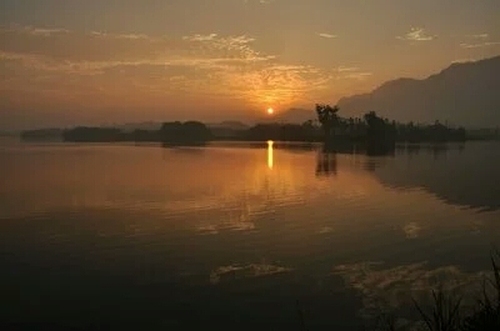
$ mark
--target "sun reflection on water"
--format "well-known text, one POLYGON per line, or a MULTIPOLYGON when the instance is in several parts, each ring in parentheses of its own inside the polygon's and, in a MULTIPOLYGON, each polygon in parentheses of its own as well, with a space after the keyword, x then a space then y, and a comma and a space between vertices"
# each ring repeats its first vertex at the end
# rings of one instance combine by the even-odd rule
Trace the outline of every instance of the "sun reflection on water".
POLYGON ((270 140, 267 142, 268 146, 268 155, 267 160, 268 168, 272 170, 274 166, 274 159, 273 148, 274 142, 271 140, 270 140))

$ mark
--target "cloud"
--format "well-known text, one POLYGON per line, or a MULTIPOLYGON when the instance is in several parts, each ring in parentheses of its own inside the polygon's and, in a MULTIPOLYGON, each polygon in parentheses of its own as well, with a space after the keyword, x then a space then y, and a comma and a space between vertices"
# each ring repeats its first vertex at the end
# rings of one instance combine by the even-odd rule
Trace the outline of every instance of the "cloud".
POLYGON ((411 29, 408 33, 403 36, 397 36, 396 38, 400 40, 415 41, 429 41, 433 40, 438 36, 432 35, 434 36, 428 35, 427 35, 424 29, 416 27, 417 28, 411 28, 411 29))
POLYGON ((341 78, 352 79, 360 80, 364 80, 369 77, 373 75, 373 73, 371 72, 356 72, 341 76, 341 78))
POLYGON ((476 42, 464 42, 460 44, 460 47, 463 48, 469 49, 480 48, 496 46, 500 45, 500 41, 487 41, 489 38, 489 34, 485 33, 481 34, 465 35, 466 38, 478 40, 482 40, 482 42, 474 41, 476 42))
POLYGON ((257 50, 254 45, 255 38, 247 35, 231 35, 223 36, 213 33, 191 35, 175 38, 167 36, 150 36, 139 33, 121 34, 98 31, 86 33, 62 30, 47 31, 36 28, 15 27, 1 30, 3 40, 9 41, 0 46, 0 61, 13 76, 5 78, 17 80, 18 88, 34 90, 46 88, 47 84, 41 84, 41 77, 63 91, 66 87, 62 82, 70 80, 87 84, 81 87, 95 91, 126 90, 143 91, 160 95, 177 91, 209 96, 214 98, 219 96, 234 99, 244 99, 245 103, 254 105, 288 103, 308 97, 327 87, 333 76, 329 71, 312 66, 283 63, 277 56, 257 50), (121 84, 116 84, 118 78, 121 84))
POLYGON ((333 232, 334 231, 333 228, 329 227, 324 227, 322 228, 316 233, 321 234, 328 234, 333 232))
POLYGON ((208 41, 213 41, 217 36, 217 34, 213 33, 211 34, 205 35, 197 34, 190 36, 185 36, 182 38, 183 40, 194 41, 201 41, 199 42, 208 41))
POLYGON ((494 41, 492 42, 486 42, 473 44, 467 43, 462 43, 461 42, 460 47, 468 49, 480 48, 487 47, 498 46, 500 45, 500 41, 494 41))
POLYGON ((318 33, 317 35, 323 38, 331 39, 336 38, 337 38, 337 35, 335 35, 327 33, 318 33))
POLYGON ((2 59, 7 60, 19 61, 33 69, 85 74, 85 70, 74 70, 74 68, 88 68, 93 75, 98 70, 120 66, 139 66, 143 65, 164 66, 195 66, 205 68, 220 68, 231 65, 240 65, 273 60, 276 56, 260 54, 249 45, 256 39, 244 35, 236 36, 219 37, 215 34, 186 36, 180 40, 164 37, 152 37, 142 34, 116 34, 94 31, 84 35, 71 32, 64 32, 69 35, 63 40, 56 40, 57 44, 50 45, 38 42, 32 38, 42 37, 46 38, 52 36, 53 32, 32 28, 17 27, 6 31, 6 39, 12 40, 5 49, 0 50, 2 59), (20 38, 19 34, 29 30, 31 39, 25 40, 20 38))
POLYGON ((264 5, 266 5, 274 3, 277 0, 244 0, 244 3, 247 4, 252 3, 256 3, 264 5))
POLYGON ((343 66, 339 66, 336 70, 336 71, 341 72, 348 72, 357 71, 361 69, 358 67, 351 67, 343 66))
POLYGON ((476 34, 470 35, 466 35, 466 37, 476 39, 487 39, 489 38, 489 34, 485 33, 481 34, 476 34))
POLYGON ((369 77, 373 75, 373 73, 372 72, 362 71, 359 67, 353 66, 344 66, 342 65, 338 67, 333 70, 339 74, 336 77, 337 80, 348 79, 356 80, 361 81, 365 80, 369 77))
POLYGON ((0 30, 7 32, 16 32, 29 35, 37 36, 48 37, 59 34, 66 34, 71 32, 67 29, 61 28, 42 28, 38 27, 38 28, 30 26, 22 26, 17 24, 13 24, 7 28, 1 28, 0 30))
POLYGON ((293 270, 293 269, 276 265, 266 264, 252 264, 248 265, 232 265, 219 267, 212 271, 210 275, 210 281, 213 285, 225 280, 247 278, 253 278, 266 276, 279 274, 289 272, 293 270))
POLYGON ((418 224, 415 222, 410 222, 403 227, 403 231, 408 239, 413 239, 418 238, 422 229, 422 227, 418 224))
POLYGON ((461 63, 467 63, 477 61, 471 58, 467 59, 463 58, 462 59, 458 59, 454 60, 451 62, 452 64, 461 63))
POLYGON ((115 39, 119 39, 142 40, 152 41, 159 40, 148 36, 144 34, 115 34, 97 31, 93 31, 89 33, 91 36, 99 38, 115 39))

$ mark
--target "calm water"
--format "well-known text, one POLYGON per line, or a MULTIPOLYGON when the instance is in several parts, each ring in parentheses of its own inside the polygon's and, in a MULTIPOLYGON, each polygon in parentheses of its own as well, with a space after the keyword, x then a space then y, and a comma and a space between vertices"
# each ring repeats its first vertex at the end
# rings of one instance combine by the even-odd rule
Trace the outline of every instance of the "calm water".
POLYGON ((464 146, 452 145, 447 149, 422 146, 398 150, 394 156, 375 157, 353 154, 322 154, 316 147, 304 148, 276 143, 272 145, 219 144, 201 148, 164 149, 154 145, 114 145, 24 144, 4 140, 0 145, 0 292, 2 296, 0 317, 3 324, 23 322, 27 328, 44 324, 53 327, 136 327, 140 329, 184 329, 189 326, 199 329, 301 329, 300 315, 309 330, 351 330, 370 324, 379 311, 394 311, 411 321, 413 317, 407 308, 413 298, 424 300, 430 288, 443 281, 448 288, 471 294, 484 272, 489 271, 489 253, 493 246, 500 247, 500 143, 469 143, 464 146))

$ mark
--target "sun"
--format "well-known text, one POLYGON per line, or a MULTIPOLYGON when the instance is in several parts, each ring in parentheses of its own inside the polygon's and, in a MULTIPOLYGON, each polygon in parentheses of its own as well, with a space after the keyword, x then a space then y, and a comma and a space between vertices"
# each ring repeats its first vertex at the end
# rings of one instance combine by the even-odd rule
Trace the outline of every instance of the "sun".
POLYGON ((268 108, 267 111, 268 116, 269 115, 273 115, 274 113, 274 109, 272 108, 268 108))

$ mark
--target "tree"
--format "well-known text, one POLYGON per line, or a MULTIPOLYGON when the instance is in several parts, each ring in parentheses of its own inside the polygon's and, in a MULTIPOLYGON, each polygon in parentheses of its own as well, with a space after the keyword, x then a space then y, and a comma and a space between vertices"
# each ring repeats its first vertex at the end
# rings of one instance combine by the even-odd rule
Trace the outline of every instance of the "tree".
POLYGON ((189 145, 203 143, 211 139, 212 135, 210 130, 203 123, 194 121, 189 121, 184 123, 178 122, 167 122, 162 125, 160 132, 161 139, 164 143, 185 144, 189 145))
POLYGON ((339 110, 338 106, 334 106, 318 104, 316 106, 316 112, 320 123, 324 131, 325 135, 325 140, 329 140, 333 129, 337 126, 339 121, 339 117, 337 114, 339 110))

